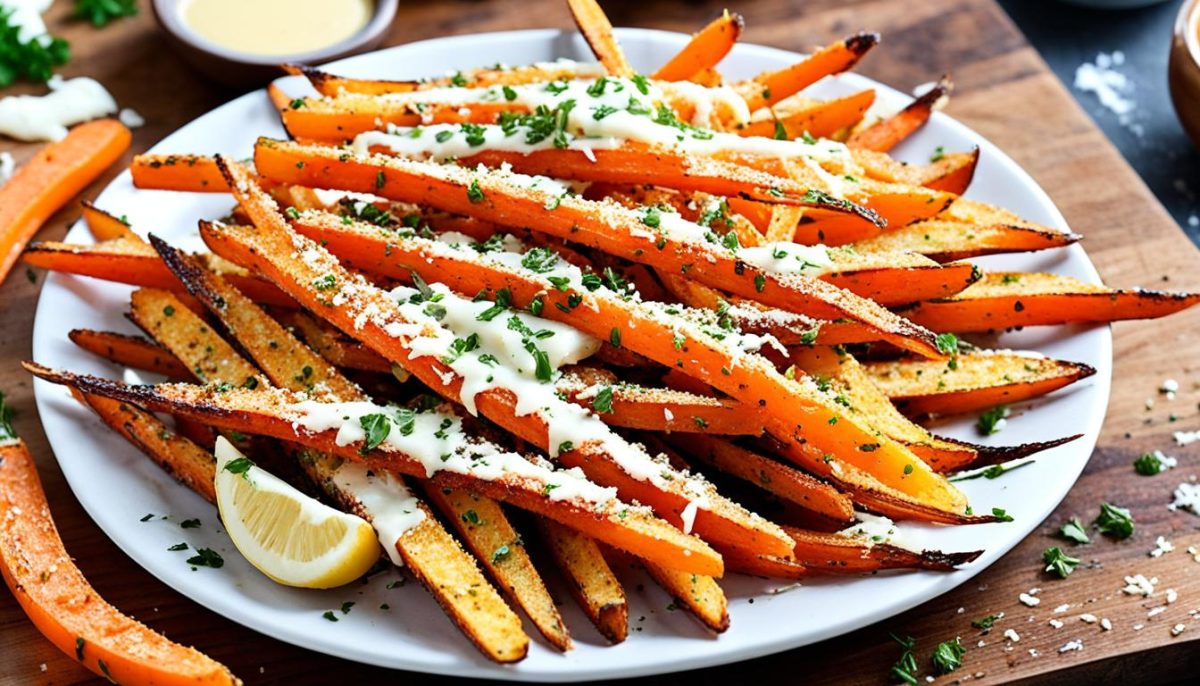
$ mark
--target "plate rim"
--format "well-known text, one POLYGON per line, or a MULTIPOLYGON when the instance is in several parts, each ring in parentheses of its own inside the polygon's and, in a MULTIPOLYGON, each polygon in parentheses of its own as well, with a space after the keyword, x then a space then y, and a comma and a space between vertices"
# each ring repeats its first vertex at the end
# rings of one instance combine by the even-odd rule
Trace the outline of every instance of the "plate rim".
MULTIPOLYGON (((1113 370, 1111 326, 1089 327, 1104 330, 1098 341, 1098 356, 1107 364, 1092 380, 1098 394, 1095 402, 1100 412, 1090 414, 1084 435, 1075 446, 1088 452, 1073 475, 1063 474, 1056 496, 1047 499, 1048 507, 1019 528, 1025 530, 1004 545, 989 547, 980 560, 953 574, 952 582, 909 595, 850 620, 830 622, 802 637, 783 636, 733 649, 659 660, 653 664, 586 669, 585 676, 568 670, 537 672, 521 671, 520 664, 500 665, 469 656, 449 663, 383 662, 373 653, 346 654, 345 649, 314 641, 307 632, 277 623, 272 632, 262 628, 264 622, 228 603, 218 609, 210 606, 202 584, 177 585, 160 574, 155 564, 136 547, 123 545, 123 537, 111 532, 80 494, 81 473, 60 468, 72 492, 93 521, 118 548, 166 586, 218 614, 256 632, 308 650, 381 667, 452 676, 489 678, 510 681, 555 682, 626 678, 677 672, 749 660, 828 640, 894 616, 949 592, 982 572, 1026 538, 1061 503, 1089 461, 1107 413, 1113 370)), ((350 67, 358 59, 432 44, 466 42, 473 40, 573 40, 575 31, 545 28, 474 33, 433 38, 385 48, 329 63, 322 68, 350 67)), ((977 142, 983 152, 1015 174, 1027 178, 1039 194, 1038 203, 1048 208, 1057 224, 1065 228, 1068 224, 1055 203, 1033 177, 987 138, 942 112, 932 115, 940 123, 977 142)), ((57 459, 58 449, 44 418, 55 415, 52 397, 58 387, 35 377, 33 389, 41 423, 57 459)), ((31 345, 32 351, 47 350, 48 326, 38 326, 45 316, 42 296, 48 286, 63 287, 68 276, 50 273, 39 296, 31 345)), ((258 89, 229 100, 178 127, 149 149, 155 152, 181 130, 218 111, 251 98, 263 97, 264 89, 258 89)), ((669 41, 682 45, 689 37, 679 32, 642 28, 616 28, 617 37, 641 35, 653 41, 669 41)), ((794 60, 801 54, 786 49, 741 42, 735 50, 794 60)), ((1086 280, 1099 283, 1100 277, 1086 250, 1076 243, 1064 249, 1081 255, 1086 280)), ((892 87, 858 74, 841 75, 897 97, 902 95, 892 87)), ((130 172, 124 170, 96 197, 99 201, 115 183, 130 172)), ((83 224, 82 219, 71 226, 70 233, 77 239, 83 224)))

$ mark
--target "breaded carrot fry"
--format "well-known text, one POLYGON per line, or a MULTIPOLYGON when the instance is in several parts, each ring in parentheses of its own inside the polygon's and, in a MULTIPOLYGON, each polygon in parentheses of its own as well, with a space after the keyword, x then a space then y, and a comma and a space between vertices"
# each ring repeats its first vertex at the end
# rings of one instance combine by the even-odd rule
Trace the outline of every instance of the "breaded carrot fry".
POLYGON ((675 601, 685 608, 705 626, 716 633, 724 633, 729 627, 730 620, 727 609, 727 600, 723 590, 714 578, 665 568, 652 564, 646 564, 645 568, 651 577, 670 594, 675 601))
POLYGON ((1012 273, 992 272, 956 295, 915 305, 903 313, 912 320, 940 331, 971 332, 1004 329, 1014 327, 1086 322, 1106 322, 1163 317, 1188 308, 1200 302, 1200 293, 1150 291, 1141 289, 1121 290, 1088 283, 1069 277, 1044 273, 1012 273))
POLYGON ((626 59, 622 50, 613 33, 613 27, 596 0, 567 0, 576 24, 599 61, 610 75, 625 78, 632 77, 635 72, 626 59))
POLYGON ((1029 252, 1062 247, 1078 242, 1082 237, 1078 234, 1047 228, 1016 226, 1008 224, 980 224, 941 220, 937 218, 882 232, 875 236, 850 244, 859 253, 872 253, 878 251, 909 251, 924 255, 938 262, 945 262, 992 254, 1015 252, 1029 252))
POLYGON ((543 539, 556 564, 566 579, 571 594, 602 636, 613 644, 624 642, 628 634, 628 606, 623 588, 594 540, 572 529, 547 518, 538 518, 536 522, 543 539))
POLYGON ((889 151, 926 123, 938 102, 948 97, 953 88, 953 83, 944 75, 935 86, 915 100, 895 115, 853 134, 847 142, 850 147, 883 152, 889 151))
POLYGON ((143 154, 135 156, 130 168, 135 187, 145 189, 199 192, 222 192, 228 190, 224 180, 211 157, 196 155, 174 155, 143 154))

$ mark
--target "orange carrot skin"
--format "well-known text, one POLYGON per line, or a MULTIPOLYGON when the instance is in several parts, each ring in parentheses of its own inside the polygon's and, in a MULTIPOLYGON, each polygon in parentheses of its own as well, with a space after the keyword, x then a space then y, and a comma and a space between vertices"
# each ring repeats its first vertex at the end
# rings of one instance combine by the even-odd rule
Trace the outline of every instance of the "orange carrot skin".
POLYGON ((0 518, 0 571, 16 599, 37 628, 57 647, 92 672, 118 683, 175 686, 233 685, 241 683, 227 668, 197 651, 174 643, 106 603, 88 583, 67 553, 55 527, 31 456, 19 439, 0 448, 0 511, 6 514, 0 518))
POLYGON ((973 265, 964 262, 944 265, 939 268, 919 267, 866 269, 822 275, 822 279, 839 287, 889 307, 920 301, 947 297, 961 291, 978 279, 978 271, 973 265))
POLYGON ((934 106, 939 100, 947 96, 952 89, 952 84, 947 77, 943 77, 936 86, 915 100, 897 114, 852 135, 846 143, 852 148, 871 150, 879 152, 889 151, 926 123, 932 114, 934 106))
POLYGON ((27 243, 53 214, 104 172, 128 149, 132 138, 129 129, 115 120, 103 119, 82 124, 71 130, 63 140, 47 145, 17 171, 0 190, 0 284, 4 281, 27 243))

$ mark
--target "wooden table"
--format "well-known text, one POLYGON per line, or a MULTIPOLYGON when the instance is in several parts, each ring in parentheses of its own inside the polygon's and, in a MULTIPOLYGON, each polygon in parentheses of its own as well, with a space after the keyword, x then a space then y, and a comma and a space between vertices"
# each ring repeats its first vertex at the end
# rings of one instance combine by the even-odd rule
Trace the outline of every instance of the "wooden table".
MULTIPOLYGON (((735 684, 775 678, 812 683, 882 683, 899 652, 887 632, 915 637, 923 665, 935 643, 959 636, 968 648, 963 668, 940 682, 1042 681, 1059 683, 1145 682, 1192 679, 1200 662, 1200 623, 1188 615, 1200 605, 1200 564, 1183 550, 1200 542, 1200 517, 1167 511, 1173 485, 1196 472, 1200 450, 1172 447, 1171 430, 1200 427, 1197 403, 1200 310, 1159 321, 1116 325, 1116 368, 1108 421, 1090 465, 1063 504, 1037 532, 969 584, 898 617, 824 644, 733 666, 656 679, 661 683, 735 684), (1089 564, 1064 581, 1042 575, 1039 560, 1058 524, 1073 515, 1092 519, 1102 499, 1132 508, 1138 532, 1126 542, 1099 541, 1079 551, 1089 564), (1180 468, 1151 479, 1135 475, 1130 464, 1141 452, 1157 448, 1180 456, 1180 468), (1160 592, 1147 600, 1121 594, 1124 574, 1158 576, 1160 592), (1007 614, 991 635, 981 637, 969 620, 998 611, 1007 614), (1173 541, 1178 550, 1155 560, 1147 555, 1159 534, 1173 541), (1182 390, 1172 403, 1155 391, 1164 378, 1180 379, 1182 390), (1149 620, 1148 608, 1161 605, 1165 588, 1176 588, 1180 600, 1149 620), (1042 605, 1032 609, 1018 603, 1018 593, 1041 586, 1042 605), (1078 620, 1082 611, 1112 620, 1111 632, 1078 620), (1009 627, 1022 638, 1010 651, 999 634, 1009 627), (1085 649, 1059 654, 1059 647, 1078 637, 1085 649), (1067 624, 1059 630, 1047 624, 1056 615, 1067 624), (1052 608, 1070 602, 1071 611, 1055 615, 1052 608), (1170 628, 1180 622, 1188 628, 1172 638, 1170 628), (1159 401, 1152 411, 1144 403, 1153 396, 1159 401)), ((904 89, 951 71, 958 87, 948 111, 1005 149, 1048 191, 1075 229, 1087 236, 1086 247, 1106 281, 1116 284, 1200 289, 1197 253, 1135 175, 1077 106, 1000 10, 988 0, 906 2, 813 0, 744 1, 735 8, 747 17, 746 41, 803 51, 864 27, 883 32, 886 41, 865 61, 860 71, 904 89)), ((249 631, 179 596, 130 561, 92 523, 65 485, 38 422, 28 378, 16 364, 29 356, 32 318, 39 287, 18 271, 0 290, 0 383, 19 412, 16 424, 37 456, 62 537, 86 575, 107 600, 178 641, 198 646, 253 684, 397 679, 399 675, 303 651, 249 631)), ((200 81, 168 52, 147 14, 99 30, 65 20, 70 3, 58 2, 48 18, 51 30, 71 40, 74 58, 63 74, 95 76, 123 103, 140 111, 149 123, 135 134, 134 152, 143 150, 182 124, 234 95, 200 81)), ((459 2, 405 3, 388 43, 445 35, 549 25, 568 29, 572 23, 561 1, 459 2)), ((95 680, 36 633, 7 591, 0 591, 0 684, 75 683, 95 680)), ((615 24, 692 31, 722 10, 721 2, 673 3, 643 0, 605 3, 615 24)), ((40 237, 58 239, 79 212, 72 206, 56 216, 40 237)), ((5 144, 21 160, 35 148, 5 144)), ((447 679, 404 674, 423 683, 449 683, 447 679)), ((89 198, 109 181, 104 178, 89 191, 89 198)))

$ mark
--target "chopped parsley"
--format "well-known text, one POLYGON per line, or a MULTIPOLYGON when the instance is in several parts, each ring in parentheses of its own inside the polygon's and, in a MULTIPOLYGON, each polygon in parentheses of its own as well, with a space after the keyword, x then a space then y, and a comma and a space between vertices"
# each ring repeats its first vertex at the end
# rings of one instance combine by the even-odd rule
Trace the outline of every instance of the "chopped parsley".
POLYGON ((1035 460, 1028 460, 1024 462, 1009 466, 1002 464, 993 465, 985 469, 964 475, 955 476, 949 479, 951 482, 960 481, 971 480, 980 478, 995 479, 1007 473, 1028 465, 1033 464, 1035 460))
POLYGON ((478 185, 478 181, 473 179, 467 189, 467 199, 473 204, 481 203, 485 199, 485 195, 478 185))
POLYGON ((990 614, 986 616, 972 621, 971 625, 976 628, 983 630, 988 630, 992 628, 994 624, 1000 617, 994 614, 990 614))
POLYGON ((197 528, 201 527, 201 521, 198 519, 192 518, 194 519, 187 519, 180 523, 180 527, 186 529, 190 529, 197 528))
POLYGON ((1002 522, 1010 522, 1015 521, 1013 517, 1007 513, 1006 509, 994 507, 992 510, 992 516, 996 518, 997 521, 1002 522))
POLYGON ((242 475, 245 479, 248 470, 255 465, 251 460, 245 457, 239 457, 226 463, 222 470, 238 475, 242 475))
POLYGON ((55 37, 34 37, 22 43, 20 36, 20 27, 13 23, 12 19, 15 9, 8 7, 0 7, 0 87, 7 87, 19 78, 38 83, 48 81, 53 74, 54 68, 65 64, 70 56, 69 44, 62 39, 55 37))
POLYGON ((979 417, 976 426, 980 434, 987 436, 997 433, 1003 425, 1001 422, 1009 415, 1009 409, 1007 405, 998 405, 983 412, 979 417))
POLYGON ((1058 535, 1077 544, 1085 544, 1090 542, 1090 539, 1086 532, 1085 528, 1081 521, 1076 517, 1069 520, 1059 528, 1058 535))
POLYGON ((197 555, 189 558, 185 561, 190 565, 198 567, 203 566, 213 568, 220 568, 224 565, 224 561, 220 554, 213 550, 208 548, 201 548, 196 551, 197 555))
POLYGON ((897 662, 892 665, 890 672, 893 677, 911 686, 917 686, 918 682, 919 667, 913 651, 915 641, 910 637, 902 639, 893 634, 892 638, 901 646, 901 654, 897 662))
POLYGON ((1135 471, 1139 474, 1145 476, 1154 476, 1165 470, 1165 466, 1163 462, 1157 454, 1148 452, 1142 454, 1133 464, 1135 471))
POLYGON ((1135 527, 1133 518, 1129 510, 1107 503, 1102 503, 1099 516, 1093 521, 1099 532, 1121 539, 1127 538, 1133 534, 1135 527))
MULTIPOLYGON (((6 402, 4 394, 0 391, 0 441, 4 441, 16 439, 17 435, 11 423, 14 413, 13 409, 6 402)), ((148 518, 153 515, 147 515, 148 518)), ((141 520, 146 522, 146 519, 141 520)))
POLYGON ((936 162, 942 160, 945 156, 945 151, 944 146, 938 145, 934 150, 929 159, 930 162, 936 162))
POLYGON ((609 413, 613 412, 612 408, 613 398, 613 391, 612 386, 606 384, 596 395, 591 404, 593 409, 598 413, 609 413))
POLYGON ((490 559, 493 564, 500 562, 508 558, 511 553, 511 547, 507 544, 503 544, 496 548, 493 552, 490 559))
POLYGON ((1058 547, 1049 547, 1043 553, 1043 561, 1046 565, 1045 570, 1048 573, 1054 574, 1061 578, 1065 578, 1073 572, 1076 566, 1080 564, 1081 560, 1070 556, 1066 554, 1058 547))
POLYGON ((952 333, 941 333, 936 336, 935 343, 937 350, 944 355, 957 355, 959 352, 959 342, 957 336, 952 333))
POLYGON ((947 674, 961 667, 965 649, 957 637, 952 641, 946 641, 938 644, 935 648, 931 658, 935 670, 940 674, 947 674))
POLYGON ((384 413, 374 413, 360 417, 359 422, 366 435, 361 452, 366 453, 375 449, 385 441, 391 432, 391 419, 384 413))

